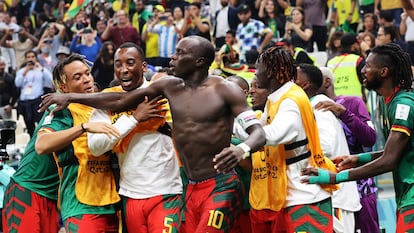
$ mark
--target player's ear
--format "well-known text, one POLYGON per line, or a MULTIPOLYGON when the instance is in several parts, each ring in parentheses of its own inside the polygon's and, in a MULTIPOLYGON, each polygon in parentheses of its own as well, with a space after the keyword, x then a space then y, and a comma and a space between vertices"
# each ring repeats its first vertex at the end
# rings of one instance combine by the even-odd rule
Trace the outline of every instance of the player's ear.
POLYGON ((206 59, 204 57, 200 57, 196 59, 196 66, 199 66, 197 67, 202 66, 205 64, 206 59))

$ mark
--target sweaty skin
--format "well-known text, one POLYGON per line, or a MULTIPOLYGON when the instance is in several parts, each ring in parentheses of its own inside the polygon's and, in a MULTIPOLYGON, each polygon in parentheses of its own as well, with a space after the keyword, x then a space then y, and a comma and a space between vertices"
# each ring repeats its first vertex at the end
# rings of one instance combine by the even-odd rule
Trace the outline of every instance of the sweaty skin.
MULTIPOLYGON (((240 147, 229 147, 232 132, 234 117, 245 111, 250 110, 243 92, 238 86, 217 76, 208 76, 208 68, 214 58, 214 47, 205 39, 195 36, 183 38, 177 45, 176 54, 172 56, 170 64, 177 77, 166 77, 158 80, 148 87, 138 89, 125 93, 98 93, 86 96, 81 94, 59 95, 53 94, 45 96, 41 105, 40 112, 52 103, 64 106, 70 101, 86 104, 98 108, 121 111, 133 108, 147 96, 151 99, 160 95, 168 98, 173 118, 173 137, 176 148, 189 178, 197 180, 214 176, 219 172, 228 172, 236 166, 244 153, 240 147)), ((244 142, 254 151, 258 149, 265 144, 265 134, 259 123, 251 126, 246 130, 251 136, 244 142)))

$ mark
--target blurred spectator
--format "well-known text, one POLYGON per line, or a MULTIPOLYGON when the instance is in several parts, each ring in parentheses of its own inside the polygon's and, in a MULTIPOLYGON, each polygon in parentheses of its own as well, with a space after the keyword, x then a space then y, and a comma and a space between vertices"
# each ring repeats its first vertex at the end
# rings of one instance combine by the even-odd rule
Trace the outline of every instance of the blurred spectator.
POLYGON ((42 67, 42 69, 46 69, 52 72, 54 68, 57 63, 57 59, 56 54, 55 52, 53 56, 51 53, 51 46, 53 42, 50 40, 46 39, 46 40, 41 41, 38 46, 39 52, 37 59, 39 63, 42 67))
POLYGON ((122 44, 126 42, 131 42, 140 45, 141 39, 138 33, 137 29, 130 25, 129 20, 127 14, 124 10, 120 10, 115 13, 113 18, 108 21, 108 25, 106 29, 103 33, 101 37, 103 41, 109 41, 109 40, 114 42, 116 49, 122 44))
POLYGON ((165 23, 161 24, 159 21, 160 17, 154 19, 148 27, 148 31, 154 33, 158 34, 158 59, 157 65, 163 67, 169 67, 170 58, 175 53, 175 49, 179 39, 180 35, 180 31, 174 23, 174 19, 171 12, 166 12, 162 17, 167 19, 165 23))
POLYGON ((211 21, 211 17, 209 5, 206 5, 204 0, 193 0, 192 3, 196 3, 200 4, 200 16, 203 18, 205 18, 211 21))
POLYGON ((35 33, 34 35, 40 40, 42 36, 43 36, 45 31, 49 28, 49 19, 46 14, 42 13, 41 13, 37 15, 36 20, 36 28, 35 33))
MULTIPOLYGON (((12 22, 9 12, 4 12, 3 15, 3 19, 0 23, 0 30, 8 30, 9 34, 8 39, 11 40, 17 40, 18 38, 18 32, 20 28, 16 23, 12 22)), ((8 68, 9 66, 9 72, 14 74, 17 69, 16 59, 16 55, 14 49, 12 48, 0 46, 1 55, 8 61, 7 66, 8 68)))
POLYGON ((32 35, 36 34, 35 33, 35 29, 33 25, 32 21, 30 17, 24 17, 24 19, 22 21, 21 27, 25 29, 26 31, 32 35))
POLYGON ((212 42, 212 36, 211 38, 210 32, 211 24, 209 19, 201 16, 201 4, 199 3, 194 2, 190 4, 189 8, 185 10, 185 19, 183 29, 183 37, 195 35, 203 37, 208 40, 212 42))
POLYGON ((361 17, 368 13, 374 14, 374 4, 375 0, 361 0, 360 2, 359 9, 360 17, 361 17))
POLYGON ((294 46, 291 41, 292 40, 287 39, 283 39, 282 41, 276 43, 277 46, 281 46, 282 47, 290 53, 298 65, 303 63, 308 64, 315 65, 315 58, 311 57, 306 51, 306 50, 300 47, 294 47, 294 46))
MULTIPOLYGON (((56 53, 59 47, 62 43, 64 39, 65 31, 65 26, 61 24, 55 23, 50 23, 47 28, 44 32, 40 40, 39 41, 39 45, 46 43, 50 44, 49 48, 50 46, 49 52, 52 59, 55 63, 57 62, 56 53)), ((40 46, 38 46, 38 51, 40 51, 40 46)))
MULTIPOLYGON (((132 26, 136 28, 139 34, 142 35, 143 33, 143 28, 146 23, 148 19, 152 14, 151 12, 146 10, 145 8, 145 4, 144 0, 135 0, 135 10, 133 14, 132 13, 131 23, 132 21, 132 26)), ((141 41, 141 45, 144 45, 143 41, 141 41)))
POLYGON ((172 12, 173 13, 174 23, 177 28, 180 32, 180 40, 182 37, 182 32, 184 24, 184 12, 181 8, 177 7, 175 7, 172 12))
POLYGON ((109 87, 110 82, 114 79, 114 58, 115 46, 111 41, 107 41, 102 44, 101 48, 97 57, 92 67, 91 73, 94 78, 95 82, 97 82, 101 88, 105 89, 105 88, 109 87))
POLYGON ((364 58, 364 59, 366 58, 368 54, 367 55, 368 50, 370 50, 375 47, 375 37, 372 33, 368 32, 366 32, 359 36, 359 37, 362 41, 361 42, 361 54, 364 58))
POLYGON ((14 33, 12 30, 8 30, 0 40, 0 46, 8 48, 13 48, 15 52, 16 64, 18 69, 22 67, 21 66, 24 62, 25 60, 24 55, 26 51, 31 50, 33 49, 36 44, 37 46, 38 41, 36 37, 32 35, 23 28, 21 28, 18 32, 18 39, 16 40, 6 40, 14 33))
POLYGON ((66 58, 71 54, 70 49, 67 47, 62 45, 62 46, 59 47, 57 51, 56 56, 59 62, 60 61, 61 61, 66 58))
POLYGON ((401 15, 401 21, 399 30, 401 35, 404 35, 404 38, 406 43, 405 48, 406 52, 410 55, 411 60, 411 64, 413 67, 414 63, 414 20, 410 17, 409 17, 405 11, 401 15))
POLYGON ((334 57, 340 54, 341 47, 341 43, 340 39, 344 33, 341 31, 338 31, 331 33, 330 37, 329 37, 327 45, 328 51, 328 56, 327 60, 329 60, 334 57))
POLYGON ((300 47, 304 49, 308 49, 311 45, 311 38, 313 34, 312 26, 307 24, 306 25, 306 21, 303 9, 300 7, 294 7, 291 13, 291 18, 288 18, 285 27, 285 33, 284 38, 289 39, 290 39, 294 47, 300 47))
POLYGON ((218 52, 221 60, 224 66, 228 66, 232 64, 240 62, 240 48, 237 42, 236 35, 234 31, 230 30, 226 32, 225 43, 220 49, 218 52))
POLYGON ((107 26, 105 20, 101 20, 101 19, 97 21, 96 25, 97 37, 98 35, 101 39, 101 37, 107 26))
POLYGON ((177 7, 180 7, 182 10, 183 11, 189 6, 189 2, 185 0, 171 0, 170 3, 170 8, 173 9, 177 7))
POLYGON ((10 119, 11 117, 11 111, 16 102, 18 98, 18 94, 15 85, 14 81, 14 77, 6 71, 6 62, 4 57, 0 57, 0 119, 10 119))
POLYGON ((153 10, 153 16, 148 19, 146 24, 144 25, 142 37, 141 37, 143 42, 144 40, 146 50, 145 51, 145 59, 147 63, 152 65, 155 66, 159 66, 158 61, 159 52, 158 49, 158 41, 159 37, 157 33, 153 33, 148 30, 149 25, 155 20, 159 20, 160 25, 161 24, 165 24, 165 20, 164 19, 160 20, 159 18, 163 15, 165 11, 164 7, 160 5, 156 5, 153 10))
POLYGON ((78 31, 82 29, 90 26, 90 21, 87 15, 84 10, 80 10, 76 15, 73 21, 73 23, 70 29, 71 29, 72 33, 76 34, 78 31))
POLYGON ((375 36, 376 36, 378 28, 379 24, 378 26, 377 18, 374 14, 370 13, 368 13, 363 16, 362 26, 362 30, 359 31, 359 34, 362 35, 362 33, 371 33, 375 36))
POLYGON ((285 29, 286 18, 284 13, 285 11, 289 6, 288 2, 284 0, 277 0, 279 1, 271 0, 258 0, 259 3, 260 1, 260 6, 258 14, 259 18, 260 19, 272 30, 273 34, 273 38, 274 38, 278 39, 284 35, 285 29))
POLYGON ((378 16, 378 24, 384 26, 388 26, 395 25, 393 15, 394 14, 390 11, 386 11, 380 10, 378 16))
POLYGON ((260 21, 251 18, 251 11, 248 5, 243 4, 239 6, 238 11, 238 16, 241 22, 238 26, 236 33, 236 37, 240 46, 240 59, 242 63, 246 62, 245 54, 251 50, 256 50, 260 53, 271 40, 273 36, 273 34, 270 28, 266 27, 264 23, 260 21))
POLYGON ((217 11, 215 13, 215 22, 213 31, 213 35, 216 48, 221 48, 225 43, 226 32, 230 30, 236 31, 238 25, 240 21, 237 15, 237 8, 231 5, 229 5, 229 0, 220 0, 221 8, 217 11))
POLYGON ((336 26, 340 28, 345 32, 349 32, 356 33, 359 21, 359 13, 357 4, 356 0, 334 0, 332 7, 332 10, 331 21, 334 21, 336 26))
POLYGON ((379 15, 381 10, 389 13, 391 15, 394 22, 398 28, 401 21, 401 15, 403 11, 402 6, 403 8, 401 1, 399 0, 375 0, 374 7, 374 13, 375 15, 379 15))
POLYGON ((364 101, 366 100, 365 95, 362 88, 363 78, 361 71, 365 64, 364 60, 359 54, 360 49, 358 44, 359 42, 356 35, 352 33, 346 33, 340 38, 341 46, 341 54, 338 55, 331 59, 327 63, 327 67, 330 68, 336 78, 336 81, 334 86, 336 95, 355 96, 361 97, 364 101))
POLYGON ((97 34, 96 30, 94 30, 88 27, 89 28, 86 28, 80 29, 76 35, 73 39, 70 47, 70 51, 73 53, 77 53, 85 56, 86 60, 87 60, 93 63, 95 60, 97 56, 102 45, 101 41, 97 34))
POLYGON ((320 51, 326 51, 326 43, 328 38, 326 22, 326 17, 325 10, 327 6, 326 0, 296 0, 296 6, 302 7, 304 11, 304 15, 306 19, 305 24, 307 25, 311 25, 313 31, 308 48, 306 48, 308 52, 313 52, 314 48, 312 47, 315 41, 319 52, 320 51))
POLYGON ((30 136, 33 136, 35 124, 39 122, 43 114, 38 112, 38 107, 41 102, 41 96, 45 93, 45 89, 48 88, 49 90, 53 88, 52 74, 49 70, 45 69, 40 65, 38 61, 36 52, 32 51, 27 51, 25 55, 26 62, 24 66, 18 70, 16 75, 15 84, 18 89, 20 93, 18 104, 18 114, 22 114, 24 119, 25 124, 28 132, 30 136))
POLYGON ((396 42, 400 37, 399 38, 399 33, 397 33, 395 26, 391 25, 389 26, 380 26, 378 29, 377 38, 376 36, 375 44, 376 46, 381 45, 383 45, 389 43, 396 43, 396 42))

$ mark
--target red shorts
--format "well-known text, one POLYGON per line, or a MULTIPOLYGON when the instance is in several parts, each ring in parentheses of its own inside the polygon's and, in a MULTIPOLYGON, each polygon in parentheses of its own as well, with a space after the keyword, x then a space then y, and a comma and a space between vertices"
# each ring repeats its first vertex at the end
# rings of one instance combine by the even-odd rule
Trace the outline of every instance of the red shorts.
POLYGON ((181 223, 180 210, 182 203, 182 199, 181 195, 161 195, 145 199, 133 199, 124 197, 124 210, 125 222, 128 232, 129 233, 145 233, 149 232, 170 233, 177 233, 181 223))
POLYGON ((333 232, 333 223, 331 197, 322 201, 316 203, 299 205, 284 208, 279 211, 263 210, 251 210, 251 215, 252 229, 254 233, 264 232, 279 233, 285 232, 289 233, 294 232, 333 232))
POLYGON ((9 184, 5 192, 4 201, 5 204, 3 209, 2 218, 3 232, 20 232, 43 233, 56 233, 59 228, 59 215, 57 209, 57 202, 26 189, 17 184, 11 179, 9 184))
POLYGON ((101 232, 110 233, 118 233, 119 229, 119 223, 118 219, 117 214, 100 214, 102 215, 94 214, 84 214, 76 216, 70 217, 66 219, 65 224, 66 233, 103 233, 101 232))
POLYGON ((241 202, 242 190, 240 180, 236 174, 220 174, 212 178, 198 182, 190 181, 185 191, 184 221, 179 232, 185 233, 204 232, 214 233, 233 232, 240 232, 238 221, 241 208, 241 202))
POLYGON ((265 232, 272 233, 285 233, 286 231, 286 218, 285 220, 286 215, 286 211, 287 210, 283 209, 279 211, 266 210, 256 210, 252 209, 251 211, 250 209, 250 217, 251 223, 252 233, 261 233, 265 232))
POLYGON ((414 232, 414 205, 410 205, 402 208, 398 211, 397 212, 397 222, 396 233, 406 233, 406 232, 410 233, 414 232))

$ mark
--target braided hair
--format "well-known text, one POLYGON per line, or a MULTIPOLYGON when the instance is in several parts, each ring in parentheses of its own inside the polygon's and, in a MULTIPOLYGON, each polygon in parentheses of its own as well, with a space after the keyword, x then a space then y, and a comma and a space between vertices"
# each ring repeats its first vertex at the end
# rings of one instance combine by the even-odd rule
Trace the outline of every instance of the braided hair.
POLYGON ((389 43, 384 45, 378 46, 373 48, 371 52, 372 53, 376 54, 375 62, 380 66, 384 67, 388 67, 390 71, 390 75, 393 79, 393 87, 399 87, 403 89, 411 89, 413 78, 413 74, 411 68, 411 60, 409 54, 404 51, 398 44, 393 43, 389 43))
POLYGON ((291 54, 279 46, 275 46, 267 49, 259 55, 258 62, 263 63, 266 70, 266 74, 268 77, 275 76, 278 81, 282 84, 292 80, 296 79, 297 71, 296 64, 291 54))

